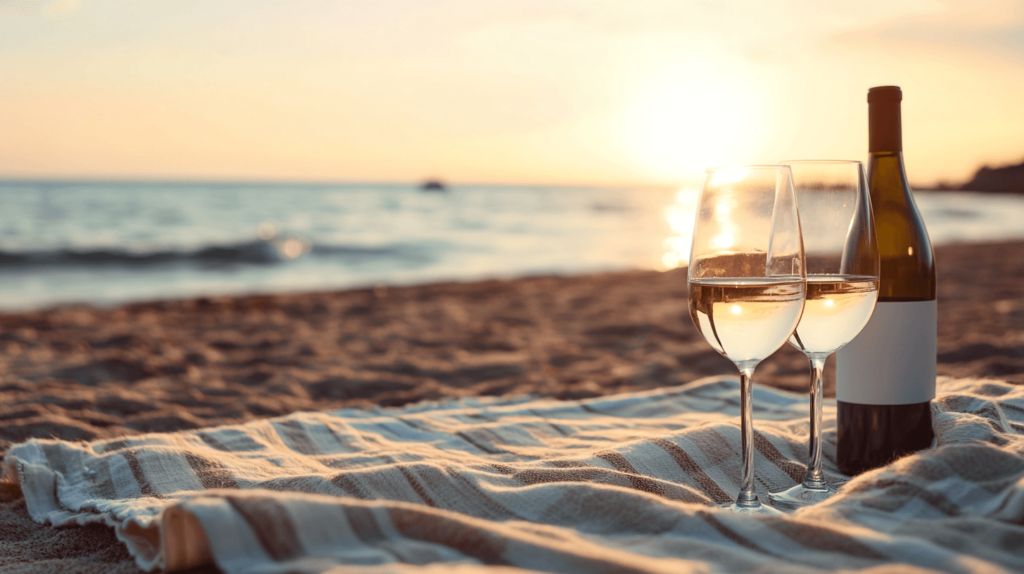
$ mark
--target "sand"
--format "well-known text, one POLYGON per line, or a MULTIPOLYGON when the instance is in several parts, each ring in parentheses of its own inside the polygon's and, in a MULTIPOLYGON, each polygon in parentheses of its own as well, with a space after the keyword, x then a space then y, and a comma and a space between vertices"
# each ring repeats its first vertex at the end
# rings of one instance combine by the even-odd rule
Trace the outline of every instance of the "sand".
MULTIPOLYGON (((687 309, 684 269, 667 272, 630 272, 571 277, 548 277, 322 293, 235 297, 153 302, 106 309, 78 306, 0 316, 0 456, 16 442, 35 437, 85 440, 240 422, 302 410, 320 410, 348 406, 393 405, 449 397, 527 393, 563 398, 578 398, 679 384, 704 376, 734 372, 731 363, 714 352, 692 326, 687 309)), ((1024 385, 1024 242, 939 247, 939 375, 995 377, 1024 385)), ((133 562, 108 527, 54 528, 37 525, 27 516, 23 500, 0 488, 0 572, 137 572, 133 562)), ((757 368, 756 382, 799 391, 807 390, 807 361, 787 345, 757 368)), ((826 395, 834 394, 832 376, 827 372, 826 395)))

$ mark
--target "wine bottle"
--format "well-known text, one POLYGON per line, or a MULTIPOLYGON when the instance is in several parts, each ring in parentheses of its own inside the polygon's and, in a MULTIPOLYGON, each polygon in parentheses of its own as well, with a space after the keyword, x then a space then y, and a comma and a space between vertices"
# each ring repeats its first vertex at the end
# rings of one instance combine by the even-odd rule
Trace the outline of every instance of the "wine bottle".
POLYGON ((840 471, 851 476, 886 464, 898 458, 929 446, 933 439, 930 402, 935 396, 937 333, 936 274, 931 243, 907 182, 902 154, 901 109, 902 92, 897 86, 882 86, 869 89, 869 153, 868 180, 880 257, 880 276, 877 305, 869 322, 857 337, 837 353, 836 387, 838 428, 837 462, 840 471))

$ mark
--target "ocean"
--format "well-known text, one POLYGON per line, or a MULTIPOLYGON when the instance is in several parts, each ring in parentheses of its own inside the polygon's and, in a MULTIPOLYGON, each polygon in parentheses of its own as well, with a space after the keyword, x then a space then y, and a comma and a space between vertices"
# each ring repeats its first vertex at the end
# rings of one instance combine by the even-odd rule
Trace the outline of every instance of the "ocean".
MULTIPOLYGON (((423 191, 413 185, 351 184, 275 184, 83 182, 0 182, 0 310, 21 310, 76 303, 103 305, 163 298, 306 291, 551 274, 571 274, 630 269, 667 269, 686 262, 697 190, 520 186, 453 186, 447 191, 423 191)), ((1024 239, 1024 196, 953 192, 917 192, 916 198, 934 244, 1024 239)))

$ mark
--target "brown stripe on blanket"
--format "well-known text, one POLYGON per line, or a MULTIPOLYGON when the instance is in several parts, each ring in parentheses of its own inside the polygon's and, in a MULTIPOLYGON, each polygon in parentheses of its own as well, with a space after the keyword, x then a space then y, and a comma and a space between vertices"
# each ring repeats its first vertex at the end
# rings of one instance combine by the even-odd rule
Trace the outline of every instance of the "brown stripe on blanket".
MULTIPOLYGON (((722 535, 736 544, 753 551, 777 558, 784 558, 784 557, 771 552, 749 540, 745 537, 737 533, 720 522, 712 513, 705 511, 698 511, 697 515, 701 517, 706 522, 722 535)), ((773 523, 783 521, 776 519, 773 523)))
POLYGON ((778 521, 772 524, 772 530, 780 533, 803 546, 815 550, 845 554, 853 557, 879 561, 890 560, 888 556, 880 553, 853 537, 818 523, 813 525, 789 521, 778 521))
POLYGON ((942 493, 928 490, 924 487, 901 479, 890 478, 861 483, 858 488, 845 491, 849 494, 870 490, 878 492, 884 490, 884 496, 873 497, 870 504, 873 508, 893 512, 905 506, 907 499, 916 498, 924 501, 937 510, 949 516, 957 516, 961 514, 961 508, 942 493))
POLYGON ((980 401, 980 407, 969 411, 973 414, 987 418, 995 430, 1002 433, 1006 430, 1000 426, 999 422, 1005 419, 1005 413, 996 402, 989 401, 980 401))
MULTIPOLYGON (((990 437, 988 442, 995 445, 1000 446, 1004 446, 1011 441, 1000 434, 995 434, 990 437)), ((989 424, 994 427, 996 427, 995 423, 989 420, 989 424)), ((995 428, 1001 433, 1006 431, 1003 429, 995 428)))
POLYGON ((659 482, 647 476, 641 475, 624 456, 619 453, 612 451, 606 451, 594 455, 610 463, 617 470, 627 476, 634 489, 650 493, 662 497, 667 497, 665 490, 659 482))
POLYGON ((992 430, 997 434, 993 437, 989 437, 989 441, 1000 446, 1008 442, 1002 435, 1006 433, 1007 429, 1003 427, 1002 422, 1012 424, 1006 416, 1005 412, 998 403, 976 397, 969 397, 953 395, 936 399, 948 410, 971 414, 985 419, 992 430))
POLYGON ((552 429, 561 436, 566 437, 570 436, 570 433, 565 430, 560 426, 550 422, 545 421, 546 426, 552 429))
POLYGON ((807 471, 806 466, 789 460, 773 445, 770 442, 764 435, 756 431, 753 434, 755 448, 766 458, 796 482, 802 481, 807 471))
POLYGON ((417 423, 415 423, 410 419, 406 417, 396 417, 399 421, 405 424, 411 428, 418 431, 423 431, 423 428, 417 423))
MULTIPOLYGON (((405 537, 441 545, 458 551, 465 556, 476 559, 486 565, 515 565, 503 557, 507 548, 500 535, 463 522, 450 516, 436 514, 424 509, 389 508, 389 516, 396 529, 405 537)), ((591 574, 607 573, 626 574, 648 574, 650 570, 637 568, 605 557, 594 557, 581 554, 579 547, 563 551, 526 540, 533 548, 529 553, 528 563, 546 562, 566 564, 566 559, 571 558, 576 571, 591 574)))
POLYGON ((305 431, 302 424, 294 420, 284 420, 282 421, 271 421, 271 424, 282 439, 286 439, 285 444, 295 451, 305 455, 311 455, 322 454, 312 443, 305 431))
POLYGON ((521 520, 527 520, 491 497, 488 493, 480 488, 469 479, 462 475, 458 469, 447 465, 444 469, 445 473, 457 483, 463 492, 468 495, 473 495, 477 500, 477 506, 483 508, 487 513, 496 518, 502 520, 506 520, 510 518, 521 520))
POLYGON ((709 467, 720 467, 723 462, 733 461, 739 454, 738 449, 734 449, 727 439, 716 430, 710 427, 696 429, 685 434, 685 439, 699 448, 707 460, 709 467))
POLYGON ((609 469, 592 467, 561 469, 539 468, 529 468, 518 471, 512 476, 524 485, 529 485, 564 482, 597 482, 599 477, 620 479, 620 475, 609 469))
POLYGON ((1024 413, 1024 407, 1013 404, 1007 401, 1002 401, 1004 402, 999 402, 999 406, 1006 410, 1010 410, 1022 413, 1024 413))
POLYGON ((128 446, 128 439, 120 439, 107 442, 96 446, 102 446, 102 448, 96 450, 97 453, 109 453, 123 449, 128 446))
POLYGON ((185 457, 194 474, 198 477, 205 489, 227 488, 231 489, 240 488, 230 470, 218 461, 204 456, 188 450, 184 450, 185 457))
POLYGON ((346 450, 351 452, 355 450, 359 450, 358 447, 353 445, 346 435, 339 434, 331 424, 326 424, 325 427, 328 432, 336 442, 346 450))
POLYGON ((196 435, 207 445, 217 450, 225 452, 233 452, 233 449, 224 444, 219 440, 211 435, 201 432, 196 435))
POLYGON ((536 409, 529 409, 526 410, 544 424, 552 429, 561 436, 565 437, 569 436, 569 433, 559 426, 547 420, 547 416, 539 413, 536 409))
POLYGON ((369 496, 360 484, 346 473, 342 473, 335 476, 328 481, 341 490, 345 494, 357 498, 365 500, 375 499, 377 497, 369 496))
POLYGON ((513 467, 505 464, 494 463, 487 466, 493 469, 497 472, 501 474, 510 476, 515 474, 518 470, 513 467))
MULTIPOLYGON (((1012 504, 1014 497, 1012 496, 1005 496, 997 507, 988 514, 988 516, 999 516, 1006 509, 1008 505, 1012 504)), ((1015 550, 1019 551, 1020 548, 1024 548, 1024 536, 1019 535, 1017 540, 1010 542, 1010 546, 1015 550)), ((1020 525, 1024 525, 1024 514, 1013 519, 1003 521, 1011 524, 1020 525)))
POLYGON ((462 431, 456 433, 456 435, 479 450, 489 454, 501 454, 506 451, 495 449, 484 443, 476 440, 467 433, 462 431))
POLYGON ((296 527, 283 505, 271 498, 225 496, 226 499, 234 510, 244 519, 257 538, 261 546, 272 559, 279 562, 291 559, 302 553, 303 549, 296 533, 296 527))
POLYGON ((624 470, 603 468, 594 466, 574 466, 566 469, 556 468, 539 468, 535 467, 519 470, 512 477, 525 485, 557 483, 599 483, 625 487, 630 486, 635 489, 654 494, 673 500, 702 504, 707 504, 708 499, 687 486, 661 482, 653 478, 638 474, 634 470, 632 474, 624 470))
POLYGON ((553 468, 590 468, 594 466, 581 459, 553 459, 545 462, 553 468))
POLYGON ((227 445, 211 433, 203 432, 197 433, 197 436, 205 443, 214 449, 226 452, 250 452, 266 450, 266 445, 254 440, 250 435, 243 431, 235 429, 221 429, 216 432, 221 435, 230 435, 231 446, 227 445))
POLYGON ((705 472, 700 468, 688 453, 676 444, 664 439, 653 439, 651 442, 668 453, 685 473, 693 477, 703 492, 716 503, 721 504, 731 502, 731 497, 705 472))
POLYGON ((347 519, 353 531, 360 540, 366 544, 372 546, 388 540, 383 533, 371 509, 366 507, 353 505, 344 505, 343 509, 347 519))
MULTIPOLYGON (((713 428, 699 428, 685 435, 686 440, 696 445, 708 460, 708 467, 721 467, 722 463, 733 461, 739 454, 739 450, 733 448, 729 441, 713 428)), ((767 484, 759 475, 755 475, 755 482, 769 489, 767 484)), ((739 429, 737 425, 732 428, 739 429)))
POLYGON ((463 415, 465 418, 482 421, 489 422, 493 422, 494 418, 488 413, 482 412, 470 412, 463 415))
POLYGON ((164 498, 161 494, 156 492, 146 477, 142 466, 132 450, 122 450, 119 454, 125 458, 142 495, 157 498, 164 498))
POLYGON ((401 473, 416 493, 428 506, 437 507, 437 505, 420 481, 416 478, 411 470, 404 465, 400 464, 396 465, 396 467, 401 473))
POLYGON ((485 564, 508 564, 502 557, 506 547, 500 538, 477 528, 438 514, 406 508, 388 508, 389 516, 396 529, 405 537, 441 545, 456 550, 466 556, 479 560, 485 564))

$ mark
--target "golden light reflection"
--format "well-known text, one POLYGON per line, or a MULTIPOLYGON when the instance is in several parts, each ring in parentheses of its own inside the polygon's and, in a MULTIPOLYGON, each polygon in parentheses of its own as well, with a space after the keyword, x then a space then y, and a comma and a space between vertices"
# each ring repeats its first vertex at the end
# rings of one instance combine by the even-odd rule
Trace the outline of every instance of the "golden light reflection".
POLYGON ((691 237, 672 236, 665 239, 663 244, 668 253, 669 252, 676 254, 686 253, 690 247, 691 237))
POLYGON ((289 238, 282 243, 279 248, 281 254, 288 259, 294 259, 302 255, 306 250, 306 246, 301 240, 293 238, 289 238))
POLYGON ((731 233, 726 232, 718 235, 711 240, 710 244, 713 248, 720 249, 727 249, 735 244, 735 236, 731 233))
POLYGON ((734 314, 738 315, 742 313, 742 309, 739 305, 735 304, 731 306, 731 312, 734 314))
POLYGON ((684 188, 675 193, 674 202, 665 207, 662 212, 663 218, 668 225, 671 233, 663 242, 664 252, 661 260, 664 270, 672 269, 687 264, 689 259, 694 227, 694 222, 698 200, 700 194, 699 190, 684 188))
POLYGON ((272 222, 268 221, 264 221, 257 226, 257 235, 261 240, 268 241, 276 237, 278 233, 276 225, 272 222))
POLYGON ((710 184, 713 186, 719 186, 739 182, 747 176, 749 169, 744 167, 730 167, 716 170, 712 174, 710 184))

